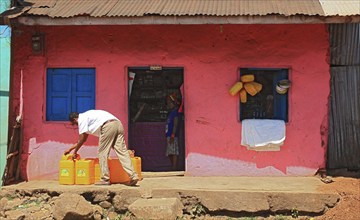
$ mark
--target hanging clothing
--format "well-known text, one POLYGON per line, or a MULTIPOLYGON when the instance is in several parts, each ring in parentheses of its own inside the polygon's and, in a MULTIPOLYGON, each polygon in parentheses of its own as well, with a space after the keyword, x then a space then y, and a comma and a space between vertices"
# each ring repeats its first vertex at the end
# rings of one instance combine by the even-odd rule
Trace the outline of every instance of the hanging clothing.
POLYGON ((242 121, 242 134, 241 145, 248 147, 248 149, 254 149, 258 148, 264 150, 274 150, 278 149, 278 147, 283 145, 285 138, 285 129, 286 131, 285 122, 282 120, 258 119, 247 119, 242 121))

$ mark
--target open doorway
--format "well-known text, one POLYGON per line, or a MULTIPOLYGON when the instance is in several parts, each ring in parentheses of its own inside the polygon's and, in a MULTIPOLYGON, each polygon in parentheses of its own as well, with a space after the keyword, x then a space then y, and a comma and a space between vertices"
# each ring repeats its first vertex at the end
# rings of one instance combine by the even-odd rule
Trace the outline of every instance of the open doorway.
POLYGON ((166 97, 172 94, 178 103, 178 116, 177 137, 179 150, 179 154, 177 158, 177 171, 185 171, 185 144, 183 96, 183 68, 165 67, 156 66, 154 67, 134 67, 128 68, 129 86, 129 148, 135 151, 135 155, 141 157, 142 161, 142 171, 149 171, 153 172, 160 171, 175 171, 168 156, 166 156, 167 140, 165 132, 168 116, 170 111, 166 103, 166 97))

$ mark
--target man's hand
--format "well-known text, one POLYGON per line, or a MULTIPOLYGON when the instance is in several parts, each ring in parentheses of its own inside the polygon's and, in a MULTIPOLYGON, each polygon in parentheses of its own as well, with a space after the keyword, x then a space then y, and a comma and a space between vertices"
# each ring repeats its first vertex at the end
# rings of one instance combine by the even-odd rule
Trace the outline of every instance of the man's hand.
POLYGON ((73 156, 72 154, 72 158, 73 160, 77 158, 78 155, 77 152, 86 140, 87 140, 88 134, 84 133, 80 134, 79 137, 78 142, 69 148, 68 150, 64 151, 64 155, 66 155, 70 153, 71 151, 75 149, 74 154, 73 156))
MULTIPOLYGON (((70 147, 70 148, 65 151, 64 150, 64 155, 66 155, 70 153, 72 153, 70 152, 76 148, 77 144, 74 144, 74 145, 70 147)), ((77 150, 75 150, 75 151, 76 151, 77 150)), ((75 152, 75 154, 76 154, 76 153, 75 152)))
POLYGON ((68 149, 65 151, 64 150, 64 155, 66 155, 70 153, 73 149, 70 148, 68 149))

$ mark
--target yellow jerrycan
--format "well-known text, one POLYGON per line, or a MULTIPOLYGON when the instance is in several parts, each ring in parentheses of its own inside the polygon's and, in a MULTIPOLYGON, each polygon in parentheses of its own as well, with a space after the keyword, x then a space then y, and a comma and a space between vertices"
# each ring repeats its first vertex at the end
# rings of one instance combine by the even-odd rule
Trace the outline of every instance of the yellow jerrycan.
POLYGON ((101 175, 100 169, 99 160, 100 159, 96 158, 94 160, 94 166, 95 172, 94 170, 95 174, 95 182, 96 182, 100 181, 101 175))
MULTIPOLYGON (((71 185, 75 184, 75 161, 72 160, 72 154, 67 154, 69 155, 62 155, 62 157, 59 163, 59 184, 64 185, 71 185)), ((78 155, 77 159, 80 159, 80 156, 78 155)))
POLYGON ((77 160, 75 164, 75 184, 78 185, 87 185, 94 184, 95 180, 95 168, 94 164, 95 164, 93 159, 79 159, 81 160, 77 160))
POLYGON ((86 160, 93 160, 94 162, 94 182, 96 182, 100 181, 101 175, 100 170, 99 159, 97 158, 86 158, 86 160))

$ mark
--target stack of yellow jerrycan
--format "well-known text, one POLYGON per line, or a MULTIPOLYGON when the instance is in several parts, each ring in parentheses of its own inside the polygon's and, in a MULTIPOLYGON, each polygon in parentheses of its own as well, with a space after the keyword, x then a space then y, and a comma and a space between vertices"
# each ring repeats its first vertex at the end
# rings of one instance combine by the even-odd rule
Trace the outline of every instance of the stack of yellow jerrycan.
POLYGON ((72 160, 72 154, 67 155, 63 155, 59 163, 59 184, 64 185, 71 185, 75 184, 82 185, 87 185, 92 184, 96 181, 100 180, 100 171, 98 159, 91 158, 81 159, 79 154, 75 160, 72 160))
MULTIPOLYGON (((75 161, 72 160, 72 154, 67 154, 69 155, 62 155, 62 157, 59 163, 59 184, 66 185, 71 185, 75 184, 75 161)), ((78 154, 77 160, 81 158, 80 157, 78 154)))
MULTIPOLYGON (((124 169, 123 168, 118 158, 114 158, 109 158, 108 162, 109 166, 110 176, 110 182, 113 183, 125 183, 130 181, 130 179, 128 175, 124 169)), ((140 181, 142 179, 141 170, 141 158, 134 155, 134 151, 129 150, 130 157, 134 168, 138 175, 140 181)))
MULTIPOLYGON (((81 159, 79 154, 75 160, 72 160, 72 154, 67 155, 63 155, 59 163, 59 184, 64 185, 71 185, 75 184, 80 185, 88 185, 93 184, 97 181, 100 181, 101 174, 100 170, 99 159, 97 158, 89 158, 81 159)), ((129 177, 123 168, 118 158, 109 158, 108 162, 110 174, 110 183, 125 183, 130 181, 129 177)), ((135 170, 138 175, 140 180, 142 179, 141 170, 141 158, 135 156, 133 151, 129 151, 130 157, 135 170)))

